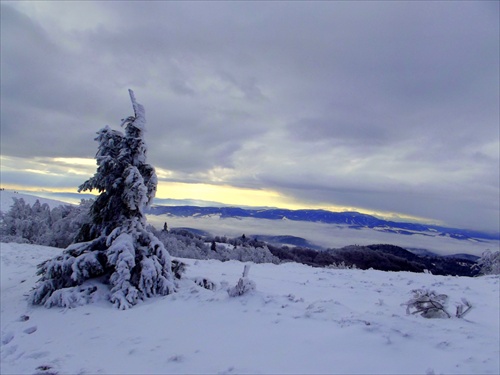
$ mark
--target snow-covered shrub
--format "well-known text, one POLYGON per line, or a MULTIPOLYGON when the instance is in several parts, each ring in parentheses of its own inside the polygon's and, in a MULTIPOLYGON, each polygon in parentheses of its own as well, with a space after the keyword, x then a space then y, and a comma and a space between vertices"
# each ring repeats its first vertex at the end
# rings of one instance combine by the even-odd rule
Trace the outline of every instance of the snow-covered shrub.
POLYGON ((171 256, 184 258, 197 259, 211 259, 215 258, 209 255, 210 251, 209 246, 202 238, 184 230, 177 230, 173 229, 170 231, 161 230, 161 231, 155 229, 151 226, 151 230, 168 250, 171 256))
POLYGON ((242 246, 241 238, 228 240, 227 238, 222 239, 226 242, 218 242, 215 240, 221 238, 207 239, 183 229, 159 230, 152 228, 151 229, 168 250, 171 256, 194 259, 217 259, 222 261, 237 260, 244 262, 265 263, 272 263, 276 264, 280 263, 280 259, 273 255, 269 249, 263 242, 251 240, 247 240, 242 246), (238 243, 241 245, 233 245, 233 243, 238 243))
POLYGON ((90 200, 82 200, 79 206, 63 205, 56 207, 51 210, 47 204, 41 204, 38 200, 31 206, 25 203, 23 199, 13 198, 14 202, 9 211, 2 215, 0 223, 0 241, 5 242, 30 243, 47 246, 64 248, 70 245, 74 241, 75 237, 82 226, 90 222, 88 211, 91 205, 90 200))
POLYGON ((171 261, 172 267, 172 271, 176 279, 181 279, 183 273, 185 272, 186 268, 186 264, 183 262, 174 259, 174 260, 171 261))
MULTIPOLYGON (((434 291, 423 289, 412 290, 413 297, 402 305, 406 305, 406 314, 419 314, 423 317, 428 318, 452 318, 451 314, 445 309, 448 301, 448 296, 445 294, 438 294, 434 291)), ((469 312, 472 306, 466 299, 462 299, 462 302, 457 304, 455 316, 458 318, 462 318, 465 314, 469 312)))
POLYGON ((195 277, 194 280, 195 284, 204 288, 208 290, 216 290, 217 288, 216 283, 208 279, 209 278, 195 277))
POLYGON ((22 239, 28 240, 29 243, 34 243, 47 244, 48 229, 50 224, 50 207, 46 204, 42 204, 37 200, 33 206, 26 204, 23 198, 13 198, 14 202, 10 209, 6 214, 2 214, 2 218, 0 226, 0 235, 16 242, 23 243, 22 239))
POLYGON ((448 296, 444 294, 438 294, 433 291, 420 289, 412 290, 413 298, 408 301, 403 305, 407 305, 406 314, 419 314, 426 318, 435 318, 452 317, 446 310, 445 305, 447 302, 448 296))
POLYGON ((473 267, 479 269, 479 275, 500 275, 500 251, 492 252, 489 250, 485 250, 487 251, 483 252, 481 258, 478 259, 477 264, 473 267))
POLYGON ((325 268, 332 269, 357 269, 356 265, 355 264, 351 265, 347 265, 344 261, 342 261, 338 263, 333 263, 325 267, 325 268))
POLYGON ((265 245, 261 245, 257 247, 252 246, 250 242, 243 245, 236 245, 236 246, 224 243, 215 243, 216 251, 210 250, 210 255, 213 259, 217 259, 225 261, 230 260, 237 260, 242 262, 265 263, 272 263, 276 264, 280 263, 279 259, 270 252, 269 248, 265 245))
POLYGON ((97 173, 79 187, 79 191, 97 190, 100 194, 90 207, 90 221, 82 226, 77 236, 77 243, 70 246, 58 257, 43 263, 38 267, 41 278, 31 293, 30 300, 33 304, 44 304, 48 307, 53 306, 70 306, 92 299, 85 296, 92 294, 91 290, 74 288, 81 286, 88 280, 105 280, 109 285, 108 299, 120 309, 126 309, 134 305, 140 300, 157 295, 167 295, 175 290, 174 278, 170 256, 161 241, 148 229, 144 212, 145 207, 151 204, 156 191, 157 180, 154 168, 146 162, 146 146, 143 139, 145 124, 145 114, 143 106, 136 102, 133 92, 129 91, 135 115, 123 120, 122 124, 125 128, 125 133, 113 130, 107 126, 98 132, 97 173))
POLYGON ((1 234, 0 237, 0 242, 9 243, 28 244, 32 243, 27 239, 17 235, 5 235, 1 234))
POLYGON ((75 241, 77 235, 82 227, 90 224, 91 219, 89 213, 93 200, 89 199, 88 200, 82 199, 79 205, 77 206, 66 205, 53 208, 51 212, 52 222, 51 229, 51 242, 48 246, 63 248, 67 247, 75 241))
POLYGON ((247 263, 244 267, 243 275, 242 276, 235 287, 228 289, 228 293, 230 297, 234 297, 243 295, 255 290, 256 288, 255 282, 254 282, 248 278, 248 274, 250 267, 247 263))

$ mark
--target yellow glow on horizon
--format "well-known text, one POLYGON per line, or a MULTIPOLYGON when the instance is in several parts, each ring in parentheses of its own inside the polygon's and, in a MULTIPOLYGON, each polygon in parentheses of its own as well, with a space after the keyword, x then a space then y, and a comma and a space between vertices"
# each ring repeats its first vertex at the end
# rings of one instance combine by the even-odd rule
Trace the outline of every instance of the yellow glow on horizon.
MULTIPOLYGON (((32 186, 12 184, 6 183, 8 184, 2 183, 1 187, 7 190, 22 191, 36 193, 36 192, 45 193, 77 193, 77 187, 48 187, 32 186)), ((85 194, 99 195, 95 192, 90 192, 86 191, 85 194)))
POLYGON ((58 157, 51 159, 55 162, 71 165, 75 165, 88 166, 94 167, 96 166, 96 162, 95 158, 86 158, 68 157, 62 158, 64 157, 58 157))
POLYGON ((171 171, 156 167, 155 170, 156 174, 158 178, 158 179, 162 179, 170 177, 173 175, 173 172, 171 171))
MULTIPOLYGON (((275 191, 258 189, 242 188, 226 185, 219 185, 195 183, 167 182, 163 181, 159 183, 156 198, 185 199, 192 199, 216 202, 236 206, 274 207, 294 210, 301 209, 321 209, 334 212, 357 212, 382 218, 386 220, 419 222, 437 224, 435 225, 443 224, 438 221, 420 217, 392 212, 369 210, 357 207, 340 206, 328 204, 300 202, 291 197, 288 197, 275 191)), ((77 193, 77 187, 54 187, 24 186, 13 184, 1 184, 1 187, 9 190, 30 192, 34 194, 39 193, 77 193)), ((84 192, 95 195, 99 194, 94 191, 92 192, 84 192)))
POLYGON ((29 169, 24 169, 24 172, 27 172, 37 174, 41 174, 46 175, 53 174, 49 172, 44 170, 31 169, 27 168, 29 169))
POLYGON ((436 220, 392 212, 388 212, 369 210, 357 207, 340 206, 328 204, 299 202, 292 198, 283 195, 276 191, 233 187, 228 185, 196 184, 191 183, 169 182, 159 182, 156 197, 160 198, 183 199, 196 199, 217 202, 237 206, 249 206, 272 207, 291 209, 321 209, 334 212, 357 212, 383 218, 387 220, 397 220, 413 221, 440 224, 436 220))
POLYGON ((303 203, 272 190, 268 190, 244 188, 235 187, 227 185, 217 185, 198 183, 198 184, 174 182, 161 182, 158 186, 156 197, 160 198, 183 199, 196 199, 221 203, 238 206, 249 206, 274 207, 292 209, 323 209, 333 211, 354 211, 361 212, 361 210, 349 207, 329 205, 303 203))
POLYGON ((279 201, 282 197, 279 193, 273 191, 233 187, 228 185, 216 185, 200 183, 161 182, 158 186, 156 197, 160 198, 183 199, 195 199, 218 202, 228 204, 254 206, 264 206, 275 205, 277 200, 279 201))
POLYGON ((93 175, 96 165, 95 159, 91 158, 67 158, 59 157, 55 158, 41 157, 29 158, 11 157, 0 155, 0 162, 3 171, 11 171, 38 174, 36 175, 58 176, 63 177, 68 175, 89 176, 93 175))

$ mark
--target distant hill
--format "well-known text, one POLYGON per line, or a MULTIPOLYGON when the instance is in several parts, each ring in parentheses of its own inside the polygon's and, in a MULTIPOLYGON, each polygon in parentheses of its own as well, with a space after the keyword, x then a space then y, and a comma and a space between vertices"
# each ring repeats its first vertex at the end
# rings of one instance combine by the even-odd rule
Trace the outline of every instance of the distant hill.
POLYGON ((450 228, 427 224, 389 221, 369 215, 356 212, 334 212, 323 210, 312 210, 264 209, 249 209, 237 207, 211 207, 189 206, 167 206, 155 205, 148 210, 149 215, 166 215, 182 217, 203 217, 218 216, 222 218, 252 218, 274 220, 289 220, 344 225, 354 229, 369 228, 377 231, 405 235, 422 235, 435 237, 439 236, 448 237, 460 240, 471 240, 475 241, 488 240, 500 240, 500 233, 491 233, 455 228, 450 228))
POLYGON ((250 237, 258 239, 259 241, 263 241, 270 244, 277 245, 288 245, 301 247, 313 249, 318 250, 324 250, 320 246, 314 245, 316 244, 310 242, 303 238, 295 236, 287 235, 251 235, 250 237))
MULTIPOLYGON (((438 275, 449 275, 472 276, 478 271, 471 267, 479 257, 467 254, 457 254, 450 256, 439 256, 423 249, 408 250, 402 247, 386 244, 360 246, 356 245, 325 249, 315 245, 305 238, 294 235, 251 234, 243 236, 238 240, 239 246, 244 243, 257 249, 267 246, 271 254, 283 261, 292 261, 318 267, 323 267, 335 264, 355 265, 363 270, 371 268, 386 271, 399 271, 422 272, 426 270, 438 275)), ((405 230, 409 235, 440 236, 447 236, 460 239, 468 239, 465 235, 452 237, 451 232, 446 232, 446 228, 424 226, 420 224, 387 222, 372 216, 353 212, 336 213, 322 210, 307 210, 263 209, 256 210, 231 207, 165 206, 154 206, 149 213, 155 215, 179 216, 194 218, 216 216, 222 218, 248 218, 274 220, 289 220, 303 222, 307 221, 340 225, 356 229, 367 228, 395 232, 399 225, 405 225, 405 230)), ((22 199, 31 206, 38 200, 43 204, 48 204, 51 208, 67 204, 60 201, 40 197, 28 194, 2 190, 0 194, 2 210, 8 211, 13 202, 13 198, 22 199)), ((202 244, 206 242, 219 241, 207 231, 186 227, 171 228, 177 235, 202 244)), ((272 224, 265 221, 266 226, 272 224)))
POLYGON ((58 200, 45 198, 38 196, 19 192, 11 190, 0 190, 0 211, 5 212, 9 211, 14 201, 13 198, 22 199, 28 204, 33 205, 38 199, 41 204, 47 203, 51 209, 58 206, 69 204, 58 200))
POLYGON ((427 272, 438 275, 475 276, 479 271, 473 267, 475 261, 456 257, 428 256, 420 256, 400 247, 387 244, 377 244, 366 246, 348 246, 338 249, 329 249, 325 251, 319 251, 312 249, 299 247, 287 248, 268 245, 270 252, 282 261, 291 261, 306 264, 315 267, 327 267, 333 264, 348 266, 354 266, 361 269, 373 269, 385 271, 399 272, 403 271, 420 273, 427 272))

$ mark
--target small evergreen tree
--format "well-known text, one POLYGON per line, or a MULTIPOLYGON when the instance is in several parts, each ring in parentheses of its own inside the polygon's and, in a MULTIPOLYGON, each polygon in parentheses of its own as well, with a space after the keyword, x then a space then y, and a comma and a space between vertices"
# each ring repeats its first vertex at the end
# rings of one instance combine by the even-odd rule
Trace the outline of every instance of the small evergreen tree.
POLYGON ((38 200, 31 206, 25 202, 23 198, 13 198, 14 202, 11 208, 6 214, 2 214, 2 219, 0 223, 0 236, 2 241, 7 241, 23 243, 29 243, 47 245, 49 244, 51 234, 50 229, 52 222, 50 215, 50 207, 46 204, 41 204, 38 200))
POLYGON ((144 210, 152 201, 156 192, 157 179, 154 168, 145 162, 147 149, 143 139, 146 121, 144 107, 136 102, 133 91, 129 90, 135 116, 129 117, 122 121, 125 132, 113 130, 107 126, 100 130, 96 139, 99 145, 96 157, 98 167, 96 174, 80 186, 78 191, 97 190, 100 194, 93 203, 90 210, 91 222, 82 226, 75 244, 71 245, 59 256, 38 265, 41 278, 30 295, 30 301, 34 304, 43 304, 48 307, 55 306, 71 307, 91 301, 97 289, 93 281, 98 280, 109 283, 110 289, 108 299, 120 309, 126 309, 136 304, 139 300, 157 295, 165 295, 174 291, 174 277, 172 272, 170 255, 155 235, 147 229, 144 210))
POLYGON ((30 242, 32 231, 31 229, 32 225, 32 220, 30 220, 32 213, 32 209, 30 205, 25 203, 24 198, 13 198, 13 205, 7 213, 2 213, 2 219, 0 223, 0 234, 3 236, 8 236, 12 239, 17 238, 22 238, 26 240, 25 242, 30 242))

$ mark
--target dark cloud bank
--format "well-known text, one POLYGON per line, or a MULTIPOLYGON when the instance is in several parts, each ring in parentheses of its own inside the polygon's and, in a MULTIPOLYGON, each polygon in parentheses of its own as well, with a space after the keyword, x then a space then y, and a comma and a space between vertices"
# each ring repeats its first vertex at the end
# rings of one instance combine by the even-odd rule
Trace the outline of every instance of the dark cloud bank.
POLYGON ((310 204, 341 205, 419 216, 443 221, 449 225, 499 231, 499 2, 123 2, 72 2, 1 3, 1 154, 29 159, 35 157, 93 157, 96 145, 92 140, 96 130, 107 123, 114 126, 131 112, 126 89, 133 88, 147 112, 151 164, 171 172, 171 181, 210 182, 260 189, 272 189, 310 204), (213 181, 205 180, 219 171, 224 171, 213 181))

